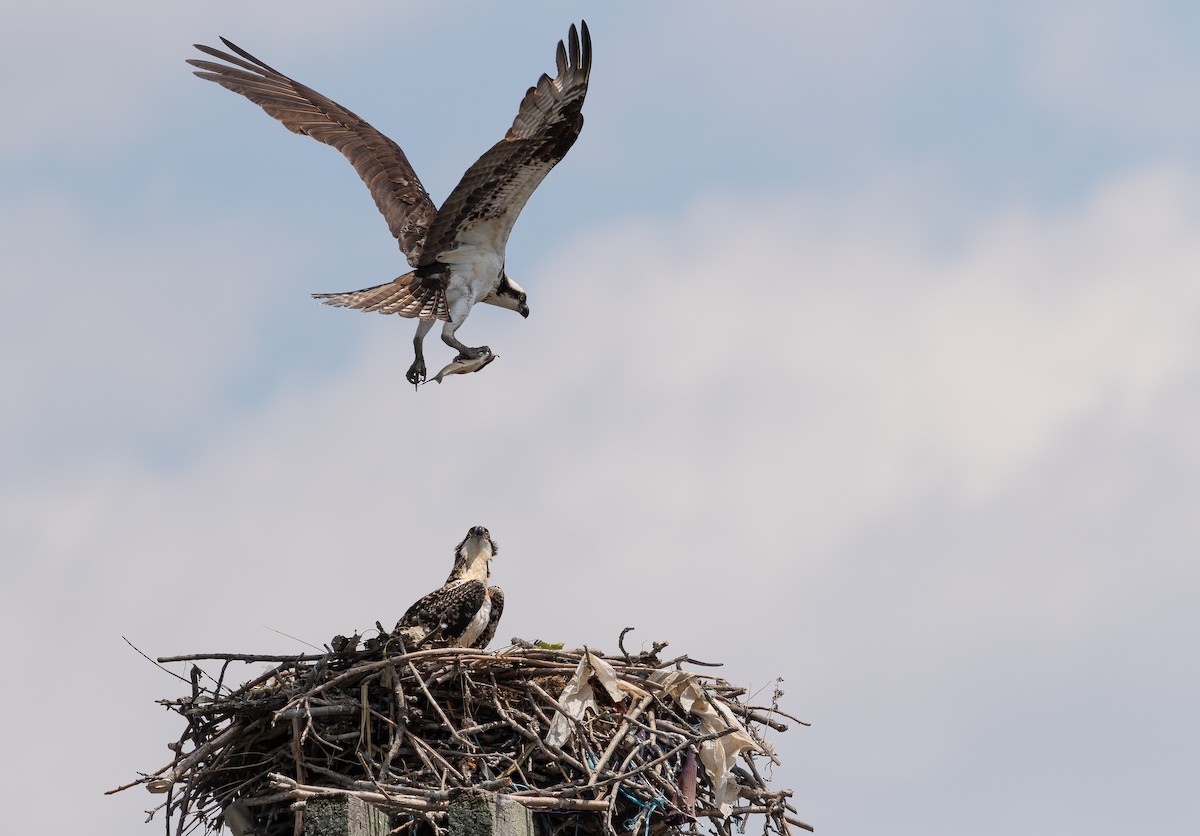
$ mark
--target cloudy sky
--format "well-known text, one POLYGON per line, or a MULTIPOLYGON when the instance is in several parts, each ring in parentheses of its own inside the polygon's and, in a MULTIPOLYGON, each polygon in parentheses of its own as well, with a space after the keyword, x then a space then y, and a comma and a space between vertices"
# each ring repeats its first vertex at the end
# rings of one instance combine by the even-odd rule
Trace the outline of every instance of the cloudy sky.
MULTIPOLYGON (((359 2, 344 10, 310 2, 47 4, 18 0, 2 13, 0 71, 8 122, 0 135, 0 384, 0 609, 9 645, 4 682, 7 754, 0 769, 11 832, 44 830, 47 811, 68 810, 70 829, 107 836, 161 832, 141 789, 106 798, 100 792, 165 763, 180 724, 152 701, 179 694, 179 683, 135 655, 122 635, 151 655, 205 651, 292 652, 396 616, 446 575, 452 548, 471 524, 487 524, 503 547, 494 570, 510 601, 499 635, 614 648, 620 629, 726 665, 729 678, 758 690, 783 676, 784 707, 814 724, 778 737, 777 785, 794 787, 801 816, 826 834, 1185 833, 1200 815, 1200 670, 1196 662, 1200 573, 1200 12, 1194 3, 682 2, 638 6, 572 2, 359 2), (594 33, 595 62, 582 139, 529 203, 508 249, 508 271, 530 291, 531 318, 478 308, 460 336, 501 356, 487 371, 414 392, 405 382, 413 323, 318 306, 308 294, 380 284, 407 269, 366 191, 336 151, 289 133, 248 102, 189 75, 190 44, 224 35, 354 110, 402 144, 437 201, 509 124, 525 88, 553 65, 553 44, 582 16, 594 33)), ((433 370, 451 357, 435 337, 428 343, 433 370)))

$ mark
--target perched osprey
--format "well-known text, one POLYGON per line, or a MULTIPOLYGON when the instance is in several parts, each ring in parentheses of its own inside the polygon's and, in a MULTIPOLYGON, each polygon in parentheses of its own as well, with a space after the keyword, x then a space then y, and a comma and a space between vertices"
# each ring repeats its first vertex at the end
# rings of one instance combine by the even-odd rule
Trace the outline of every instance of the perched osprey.
POLYGON ((236 56, 198 43, 195 48, 226 63, 190 59, 196 75, 249 98, 293 132, 307 135, 341 151, 361 176, 413 270, 388 283, 356 291, 313 295, 327 304, 420 319, 414 340, 415 359, 405 377, 416 385, 426 377, 422 342, 436 319, 445 321, 441 339, 466 359, 490 353, 488 346, 467 347, 455 335, 477 301, 528 314, 525 291, 505 273, 505 245, 516 219, 533 191, 576 141, 583 124, 581 109, 587 90, 592 54, 589 30, 584 22, 579 32, 571 25, 566 46, 560 40, 556 53, 557 74, 553 79, 544 74, 527 92, 508 134, 470 167, 440 209, 434 205, 401 148, 355 114, 308 87, 275 70, 222 37, 222 41, 236 56))
POLYGON ((397 624, 394 632, 402 635, 409 649, 431 642, 439 645, 484 648, 493 637, 503 610, 504 594, 499 586, 488 586, 490 561, 498 551, 497 545, 484 526, 474 526, 456 548, 454 567, 443 587, 421 598, 410 607, 397 624))

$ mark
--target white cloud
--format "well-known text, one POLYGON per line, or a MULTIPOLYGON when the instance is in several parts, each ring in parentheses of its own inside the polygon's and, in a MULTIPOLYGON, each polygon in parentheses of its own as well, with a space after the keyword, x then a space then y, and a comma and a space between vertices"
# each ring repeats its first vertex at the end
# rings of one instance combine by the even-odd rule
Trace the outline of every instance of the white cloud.
POLYGON ((893 505, 948 481, 972 499, 995 495, 1085 416, 1112 408, 1133 421, 1166 384, 1192 367, 1195 317, 1200 298, 1190 267, 1199 256, 1195 183, 1178 171, 1161 168, 1111 184, 1078 213, 1051 215, 1014 211, 987 223, 955 254, 891 245, 886 231, 852 224, 830 231, 805 206, 712 206, 675 231, 612 229, 581 245, 585 260, 563 259, 546 272, 564 277, 548 304, 557 310, 588 311, 604 307, 614 287, 632 301, 601 319, 573 320, 554 343, 582 347, 550 357, 553 398, 584 400, 600 379, 627 394, 593 405, 602 415, 584 418, 600 430, 591 456, 606 473, 639 472, 648 455, 691 485, 690 470, 703 469, 705 492, 757 498, 743 533, 748 537, 801 508, 822 510, 804 524, 823 543, 835 542, 868 509, 893 505), (648 454, 643 444, 628 445, 629 430, 669 442, 648 454))
POLYGON ((265 310, 283 303, 289 271, 296 265, 296 249, 285 247, 271 222, 234 211, 224 217, 180 227, 154 219, 130 235, 115 231, 111 218, 87 218, 75 205, 58 196, 40 195, 19 207, 8 206, 0 214, 11 241, 3 254, 8 302, 0 312, 0 374, 6 385, 7 407, 0 415, 0 430, 24 443, 13 452, 23 474, 34 459, 43 463, 83 453, 99 439, 135 446, 137 439, 162 442, 165 429, 214 418, 239 372, 259 354, 265 310))

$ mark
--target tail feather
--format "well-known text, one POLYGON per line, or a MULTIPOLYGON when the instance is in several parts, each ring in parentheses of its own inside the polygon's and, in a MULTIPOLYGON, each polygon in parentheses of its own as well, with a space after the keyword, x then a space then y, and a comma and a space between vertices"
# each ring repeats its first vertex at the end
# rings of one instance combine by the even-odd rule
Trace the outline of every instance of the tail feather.
POLYGON ((390 282, 376 286, 350 292, 313 294, 313 297, 328 305, 384 314, 395 314, 407 318, 449 320, 444 289, 424 285, 415 279, 415 272, 410 272, 390 282))

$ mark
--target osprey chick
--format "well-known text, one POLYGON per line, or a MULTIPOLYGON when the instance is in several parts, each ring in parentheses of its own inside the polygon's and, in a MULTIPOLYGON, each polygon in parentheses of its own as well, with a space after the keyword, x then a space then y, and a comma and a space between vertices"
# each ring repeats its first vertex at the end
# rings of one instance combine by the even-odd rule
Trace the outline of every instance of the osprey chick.
POLYGON ((280 73, 226 39, 221 40, 235 55, 197 43, 196 49, 225 63, 189 58, 196 75, 247 97, 293 132, 309 136, 342 152, 367 186, 413 270, 388 283, 356 291, 313 295, 327 304, 420 319, 414 339, 415 359, 405 378, 416 386, 426 378, 422 341, 436 320, 444 320, 441 340, 457 350, 460 361, 490 353, 488 346, 467 347, 455 335, 475 303, 483 302, 529 315, 525 291, 505 273, 505 246, 516 219, 534 190, 573 145, 583 126, 581 109, 587 90, 592 58, 590 33, 584 22, 578 32, 572 24, 566 44, 558 42, 555 78, 543 74, 523 98, 517 116, 505 136, 470 167, 440 209, 435 206, 400 147, 355 114, 312 89, 280 73))
POLYGON ((504 605, 504 592, 499 586, 488 586, 490 561, 498 551, 497 545, 483 525, 471 528, 462 542, 456 547, 454 566, 445 584, 439 589, 424 596, 411 606, 396 625, 394 632, 402 635, 409 649, 428 643, 445 646, 484 648, 494 636, 504 605))

